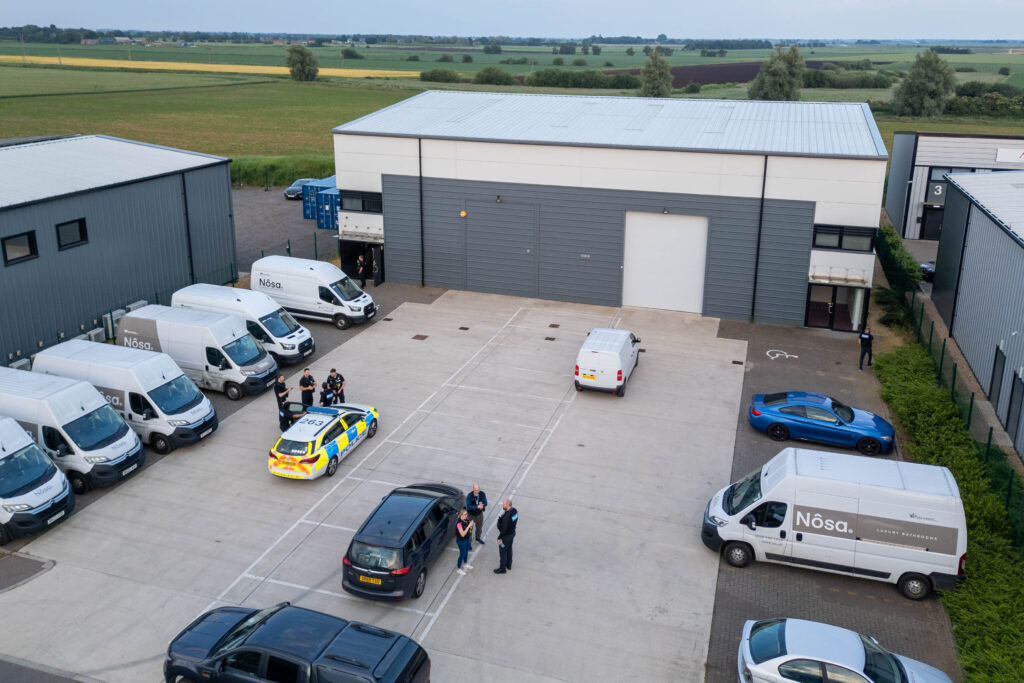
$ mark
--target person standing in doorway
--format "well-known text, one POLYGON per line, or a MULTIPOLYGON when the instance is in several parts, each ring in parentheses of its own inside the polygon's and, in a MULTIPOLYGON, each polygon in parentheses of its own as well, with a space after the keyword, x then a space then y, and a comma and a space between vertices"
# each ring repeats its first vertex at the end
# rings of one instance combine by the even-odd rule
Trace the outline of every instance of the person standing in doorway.
POLYGON ((865 327, 859 336, 860 344, 860 352, 859 369, 863 370, 864 360, 865 354, 868 359, 868 366, 871 366, 873 358, 872 351, 872 344, 873 336, 870 332, 869 328, 865 327))
POLYGON ((518 518, 518 512, 512 505, 510 499, 505 499, 502 504, 503 512, 497 521, 499 554, 499 567, 493 570, 497 574, 503 574, 511 569, 513 556, 512 549, 518 518))
POLYGON ((333 393, 333 404, 344 403, 345 399, 344 392, 344 388, 346 383, 344 378, 335 368, 331 368, 327 381, 331 388, 333 393))
POLYGON ((302 396, 302 402, 304 406, 309 407, 313 405, 315 390, 316 392, 316 381, 310 373, 310 369, 305 367, 303 375, 299 382, 302 396))
POLYGON ((360 288, 365 289, 366 283, 366 279, 368 272, 368 264, 367 264, 363 254, 360 254, 357 259, 356 265, 357 271, 357 278, 360 282, 360 288))
POLYGON ((482 538, 483 517, 487 504, 487 498, 485 493, 480 489, 479 484, 474 484, 472 490, 467 496, 466 501, 466 505, 470 518, 474 523, 474 534, 476 542, 482 545, 486 543, 482 538))
POLYGON ((457 533, 456 538, 459 554, 457 562, 457 573, 464 576, 466 573, 463 566, 467 569, 474 568, 468 562, 468 554, 471 547, 471 538, 472 530, 474 525, 469 516, 466 508, 461 509, 456 526, 457 533))

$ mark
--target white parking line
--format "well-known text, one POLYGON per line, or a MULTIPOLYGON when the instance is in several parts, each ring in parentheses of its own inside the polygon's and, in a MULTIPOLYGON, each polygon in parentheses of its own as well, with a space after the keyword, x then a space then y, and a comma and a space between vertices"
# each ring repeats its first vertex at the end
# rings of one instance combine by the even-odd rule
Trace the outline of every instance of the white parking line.
MULTIPOLYGON (((345 593, 341 593, 302 585, 271 578, 249 574, 245 574, 244 578, 295 589, 307 592, 311 592, 338 598, 360 602, 365 602, 365 600, 345 593)), ((423 616, 430 616, 432 613, 407 607, 397 606, 393 606, 393 609, 417 614, 423 616)))
MULTIPOLYGON (((486 422, 498 424, 503 424, 513 426, 518 428, 527 429, 538 431, 544 431, 535 425, 529 425, 503 420, 490 418, 492 419, 477 419, 476 422, 486 422)), ((424 412, 443 417, 450 417, 459 418, 463 416, 453 413, 448 413, 437 411, 426 411, 422 410, 419 412, 424 412)))
POLYGON ((523 399, 527 398, 531 399, 555 402, 559 402, 561 399, 540 396, 511 391, 507 391, 482 387, 478 387, 469 385, 445 383, 443 386, 501 395, 514 397, 517 399, 523 399))
POLYGON ((495 460, 519 464, 523 461, 521 459, 507 458, 499 456, 487 455, 480 456, 476 453, 468 453, 447 448, 438 447, 415 443, 407 441, 397 441, 391 440, 388 442, 397 445, 409 446, 415 448, 420 448, 459 455, 471 455, 475 457, 482 457, 495 460))
POLYGON ((318 522, 307 519, 303 519, 299 521, 304 524, 313 525, 326 528, 354 533, 358 529, 331 524, 324 522, 318 522))

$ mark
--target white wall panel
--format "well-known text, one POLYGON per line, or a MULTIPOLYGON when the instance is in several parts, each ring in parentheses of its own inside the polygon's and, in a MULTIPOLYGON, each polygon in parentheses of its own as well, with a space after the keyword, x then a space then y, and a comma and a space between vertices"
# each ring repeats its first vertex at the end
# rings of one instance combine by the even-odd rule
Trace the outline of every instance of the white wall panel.
POLYGON ((1002 163, 996 161, 997 149, 1024 149, 1024 137, 1013 139, 1004 138, 958 137, 932 136, 921 134, 918 138, 915 165, 924 166, 977 168, 1024 169, 1024 163, 1002 163))
POLYGON ((816 202, 815 222, 868 227, 877 227, 885 178, 885 162, 872 160, 827 159, 796 157, 772 157, 769 161, 765 193, 768 198, 799 200, 816 202))
POLYGON ((335 156, 338 187, 343 189, 370 192, 382 192, 381 179, 382 174, 419 175, 419 163, 416 139, 375 136, 341 135, 334 135, 335 156))

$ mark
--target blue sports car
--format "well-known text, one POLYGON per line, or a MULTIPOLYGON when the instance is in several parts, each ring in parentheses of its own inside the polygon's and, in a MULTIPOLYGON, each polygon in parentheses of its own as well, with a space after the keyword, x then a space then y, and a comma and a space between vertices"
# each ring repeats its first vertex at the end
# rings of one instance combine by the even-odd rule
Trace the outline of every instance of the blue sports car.
POLYGON ((749 422, 755 428, 768 434, 773 440, 782 441, 792 438, 855 448, 865 455, 875 455, 888 452, 892 447, 894 440, 894 428, 886 420, 869 412, 849 407, 826 395, 807 392, 782 392, 769 394, 757 394, 752 397, 748 415, 749 422))

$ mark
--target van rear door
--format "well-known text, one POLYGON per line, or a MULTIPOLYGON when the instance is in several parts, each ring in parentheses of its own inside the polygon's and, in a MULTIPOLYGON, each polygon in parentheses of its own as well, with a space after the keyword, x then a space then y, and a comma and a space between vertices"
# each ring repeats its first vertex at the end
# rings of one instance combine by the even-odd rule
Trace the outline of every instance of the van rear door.
POLYGON ((620 357, 615 353, 608 351, 585 350, 579 354, 578 360, 580 368, 580 382, 581 386, 608 389, 615 389, 622 382, 618 382, 618 374, 621 369, 620 357))

